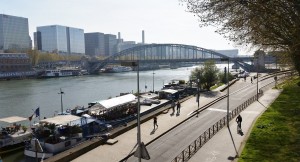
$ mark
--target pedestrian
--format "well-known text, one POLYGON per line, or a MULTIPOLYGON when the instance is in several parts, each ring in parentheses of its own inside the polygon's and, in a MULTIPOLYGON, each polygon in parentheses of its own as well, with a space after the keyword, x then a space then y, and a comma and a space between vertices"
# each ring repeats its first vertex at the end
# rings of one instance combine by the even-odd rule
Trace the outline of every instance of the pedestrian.
POLYGON ((251 83, 253 83, 253 80, 251 76, 251 83))
POLYGON ((242 121, 242 118, 240 114, 239 114, 237 118, 236 117, 236 121, 238 125, 237 130, 237 132, 239 135, 242 131, 241 125, 242 121))
POLYGON ((244 81, 246 81, 246 75, 244 75, 244 81))
POLYGON ((175 112, 175 104, 174 100, 172 100, 171 107, 173 112, 171 113, 174 114, 175 112))
POLYGON ((177 114, 180 114, 180 110, 181 106, 179 100, 177 103, 177 114))
POLYGON ((154 130, 156 125, 158 129, 157 118, 156 116, 153 118, 154 130))

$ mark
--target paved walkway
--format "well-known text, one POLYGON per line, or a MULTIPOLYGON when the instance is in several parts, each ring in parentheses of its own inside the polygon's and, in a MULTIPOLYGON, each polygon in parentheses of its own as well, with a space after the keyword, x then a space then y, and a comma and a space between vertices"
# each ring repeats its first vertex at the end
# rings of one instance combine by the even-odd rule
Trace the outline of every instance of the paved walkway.
MULTIPOLYGON (((137 132, 136 127, 128 131, 115 138, 118 142, 113 145, 102 145, 75 159, 73 162, 83 162, 81 161, 96 162, 102 161, 109 162, 114 162, 119 161, 125 157, 132 152, 136 150, 135 146, 137 142, 137 132)), ((153 120, 150 120, 142 124, 141 125, 141 136, 142 140, 145 144, 149 142, 155 138, 168 130, 172 127, 184 120, 193 111, 197 109, 196 97, 192 97, 192 98, 186 101, 181 104, 181 108, 180 115, 172 114, 172 108, 167 113, 159 115, 157 121, 158 119, 158 129, 153 130, 153 120)), ((200 101, 200 107, 208 103, 215 99, 215 98, 225 94, 226 93, 214 92, 207 95, 201 94, 200 101)))
POLYGON ((279 95, 281 91, 273 89, 264 92, 263 96, 259 100, 259 102, 255 102, 248 107, 244 111, 240 112, 243 119, 242 125, 242 129, 245 136, 240 136, 237 132, 237 125, 234 119, 230 123, 230 132, 226 126, 220 131, 201 148, 188 162, 216 162, 233 161, 233 159, 237 161, 238 160, 233 158, 237 155, 236 150, 240 154, 249 135, 250 134, 252 125, 254 124, 256 120, 266 109, 279 95), (232 138, 233 138, 234 143, 232 142, 232 138))

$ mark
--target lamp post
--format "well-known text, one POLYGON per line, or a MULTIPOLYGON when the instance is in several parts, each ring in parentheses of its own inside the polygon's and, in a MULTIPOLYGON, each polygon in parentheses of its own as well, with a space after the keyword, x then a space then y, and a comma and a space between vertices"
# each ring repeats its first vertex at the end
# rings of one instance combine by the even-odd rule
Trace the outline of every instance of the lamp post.
POLYGON ((64 93, 60 87, 60 93, 57 93, 61 95, 61 113, 63 116, 63 103, 62 96, 64 93))
POLYGON ((154 73, 155 75, 154 71, 154 69, 152 75, 153 73, 153 94, 154 92, 154 73))
POLYGON ((197 111, 198 109, 197 114, 197 118, 199 114, 200 97, 200 74, 198 71, 197 80, 197 100, 198 106, 197 111))
POLYGON ((257 74, 256 78, 257 80, 257 98, 256 98, 258 102, 258 97, 259 99, 258 94, 259 94, 258 89, 258 74, 259 68, 258 55, 256 58, 256 62, 258 62, 256 64, 257 68, 256 66, 257 74))
MULTIPOLYGON (((229 58, 222 58, 221 61, 227 61, 227 72, 225 69, 226 74, 227 88, 227 127, 229 127, 229 77, 228 79, 229 73, 229 58)), ((226 67, 225 68, 226 70, 226 67)))
POLYGON ((142 153, 141 150, 142 152, 141 145, 141 138, 140 121, 140 102, 139 85, 139 60, 138 60, 134 62, 122 62, 121 65, 124 66, 133 66, 137 68, 137 97, 138 101, 137 108, 137 140, 138 150, 137 148, 138 152, 138 161, 141 162, 142 153))

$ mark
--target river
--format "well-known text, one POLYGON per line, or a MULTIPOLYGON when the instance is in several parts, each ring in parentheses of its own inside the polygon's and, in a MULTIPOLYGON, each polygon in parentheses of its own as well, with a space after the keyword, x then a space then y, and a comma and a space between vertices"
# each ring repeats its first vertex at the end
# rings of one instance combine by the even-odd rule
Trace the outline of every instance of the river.
MULTIPOLYGON (((25 117, 31 116, 36 108, 40 106, 40 111, 41 117, 49 117, 53 116, 55 112, 61 111, 61 97, 59 93, 61 88, 64 93, 63 96, 63 104, 64 110, 68 108, 73 108, 78 105, 81 106, 86 106, 89 102, 108 99, 110 97, 114 97, 120 94, 120 92, 137 92, 137 74, 134 70, 133 72, 119 73, 105 73, 95 76, 86 76, 68 77, 44 79, 13 80, 0 82, 0 118, 3 117, 17 115, 25 117)), ((154 89, 158 90, 162 88, 163 84, 168 82, 173 79, 180 79, 187 80, 190 74, 191 68, 190 66, 189 68, 167 69, 154 70, 154 89)), ((153 71, 140 71, 140 91, 142 92, 146 91, 145 86, 147 84, 147 91, 152 90, 153 88, 153 71)))
MULTIPOLYGON (((110 97, 114 97, 118 95, 122 92, 137 92, 137 73, 133 70, 132 72, 120 73, 105 73, 93 76, 82 76, 58 78, 44 79, 13 80, 5 81, 0 81, 0 118, 4 117, 17 115, 18 116, 27 117, 31 116, 36 108, 40 106, 40 112, 41 118, 46 117, 52 117, 56 113, 61 111, 61 95, 59 93, 61 88, 64 93, 63 96, 63 106, 65 111, 68 108, 73 108, 78 105, 86 107, 89 102, 108 99, 110 97)), ((185 68, 171 69, 162 69, 151 71, 140 71, 140 91, 143 92, 153 90, 153 73, 154 71, 154 87, 155 91, 160 90, 165 82, 166 83, 173 79, 188 80, 190 73, 196 67, 183 67, 185 68), (147 85, 147 89, 145 89, 145 85, 147 85)), ((4 162, 10 162, 22 161, 23 155, 20 151, 20 153, 5 158, 4 162)), ((219 69, 225 65, 218 65, 219 69)), ((4 126, 4 123, 0 123, 1 126, 4 126)), ((37 121, 37 119, 33 119, 33 121, 37 121)))

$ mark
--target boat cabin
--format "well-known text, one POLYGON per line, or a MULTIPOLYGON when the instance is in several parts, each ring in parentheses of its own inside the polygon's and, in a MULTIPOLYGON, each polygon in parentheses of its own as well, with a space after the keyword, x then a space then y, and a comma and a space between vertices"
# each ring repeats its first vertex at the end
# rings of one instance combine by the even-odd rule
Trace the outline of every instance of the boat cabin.
POLYGON ((28 140, 30 138, 31 134, 31 132, 29 131, 27 131, 27 127, 23 125, 17 123, 28 120, 28 118, 21 117, 17 116, 12 116, 10 117, 1 118, 0 121, 1 122, 3 122, 7 124, 7 126, 3 127, 1 127, 0 134, 0 148, 7 146, 12 145, 18 144, 24 142, 24 140, 28 140))
POLYGON ((121 118, 130 114, 132 114, 136 113, 137 104, 136 103, 136 96, 132 94, 128 94, 126 95, 125 95, 105 100, 94 102, 95 104, 89 108, 89 114, 99 119, 108 120, 113 120, 119 118, 121 118))

